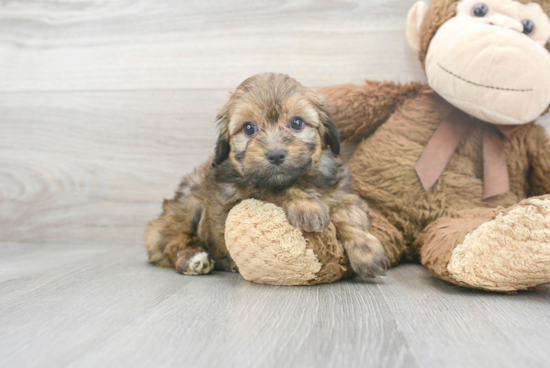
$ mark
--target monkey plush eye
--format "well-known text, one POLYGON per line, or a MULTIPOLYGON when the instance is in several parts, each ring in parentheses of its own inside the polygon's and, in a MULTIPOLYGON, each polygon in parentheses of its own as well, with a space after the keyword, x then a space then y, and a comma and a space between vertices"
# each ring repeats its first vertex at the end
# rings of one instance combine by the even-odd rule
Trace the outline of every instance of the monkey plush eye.
POLYGON ((250 122, 247 122, 243 127, 243 132, 246 136, 250 136, 254 135, 257 131, 256 125, 250 122))
POLYGON ((523 33, 527 35, 531 34, 533 31, 535 26, 534 23, 530 20, 528 19, 526 19, 522 21, 523 29, 523 33))
POLYGON ((304 123, 302 119, 298 117, 294 117, 291 121, 290 124, 290 128, 295 131, 299 131, 303 130, 304 126, 304 123))
POLYGON ((485 4, 483 3, 479 3, 474 6, 472 10, 472 15, 476 16, 477 17, 483 17, 487 15, 489 11, 489 7, 485 4))

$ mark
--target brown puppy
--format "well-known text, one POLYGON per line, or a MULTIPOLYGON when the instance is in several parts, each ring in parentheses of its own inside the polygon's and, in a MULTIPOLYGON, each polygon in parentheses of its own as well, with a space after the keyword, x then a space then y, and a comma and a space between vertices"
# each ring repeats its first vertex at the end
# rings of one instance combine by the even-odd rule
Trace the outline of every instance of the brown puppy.
POLYGON ((340 151, 339 134, 327 111, 327 107, 317 93, 304 87, 291 77, 280 74, 260 74, 245 80, 232 95, 217 117, 220 131, 213 160, 204 164, 182 180, 174 199, 164 201, 163 212, 160 217, 149 224, 146 230, 145 243, 151 262, 160 266, 175 267, 178 272, 191 275, 207 274, 214 268, 236 272, 236 267, 225 246, 224 235, 226 218, 231 208, 244 199, 253 198, 277 204, 285 210, 290 223, 308 232, 322 232, 332 220, 337 230, 337 236, 348 254, 353 268, 358 274, 372 276, 379 274, 386 267, 386 254, 380 243, 369 231, 368 207, 359 197, 349 193, 351 181, 349 170, 336 159, 340 151))

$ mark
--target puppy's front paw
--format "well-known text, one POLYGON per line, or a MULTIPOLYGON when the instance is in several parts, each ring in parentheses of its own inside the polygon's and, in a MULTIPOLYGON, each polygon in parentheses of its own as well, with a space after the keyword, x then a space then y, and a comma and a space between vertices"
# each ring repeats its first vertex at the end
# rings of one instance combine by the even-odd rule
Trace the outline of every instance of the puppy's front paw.
POLYGON ((307 232, 322 232, 327 228, 330 222, 330 219, 328 206, 316 200, 297 200, 288 204, 285 209, 288 220, 292 225, 300 228, 307 232))
POLYGON ((363 239, 357 239, 353 242, 344 245, 348 254, 352 269, 359 275, 367 277, 374 277, 384 274, 387 263, 387 257, 383 247, 377 238, 370 234, 369 234, 363 239))
POLYGON ((209 255, 205 252, 199 252, 187 258, 181 257, 177 259, 176 266, 176 270, 181 273, 188 275, 196 275, 207 274, 211 272, 214 267, 214 262, 209 255))

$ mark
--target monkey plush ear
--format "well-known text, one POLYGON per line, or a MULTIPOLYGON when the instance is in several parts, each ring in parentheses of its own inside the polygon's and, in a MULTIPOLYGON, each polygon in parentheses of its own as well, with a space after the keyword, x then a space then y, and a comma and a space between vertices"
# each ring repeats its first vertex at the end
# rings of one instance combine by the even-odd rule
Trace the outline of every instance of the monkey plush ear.
POLYGON ((332 152, 334 156, 338 156, 340 152, 340 135, 338 130, 331 118, 328 114, 323 123, 325 130, 325 135, 324 139, 326 144, 330 147, 332 152))
POLYGON ((421 34, 420 29, 425 15, 428 9, 428 5, 423 1, 417 1, 412 7, 409 11, 407 19, 407 25, 406 34, 409 45, 415 50, 418 51, 420 50, 420 38, 421 34))

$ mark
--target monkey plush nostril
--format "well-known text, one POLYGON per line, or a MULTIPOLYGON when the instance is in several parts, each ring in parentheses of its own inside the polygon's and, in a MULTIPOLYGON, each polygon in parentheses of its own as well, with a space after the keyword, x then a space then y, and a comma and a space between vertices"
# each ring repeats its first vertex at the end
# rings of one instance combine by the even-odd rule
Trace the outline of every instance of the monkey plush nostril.
POLYGON ((287 155, 286 151, 282 149, 277 149, 279 150, 271 150, 267 152, 266 156, 269 162, 272 164, 277 166, 283 163, 287 155))

